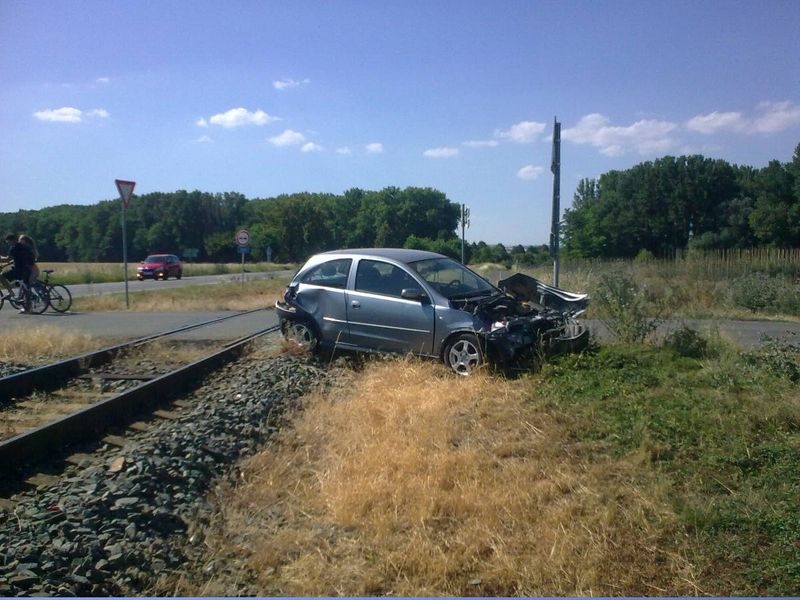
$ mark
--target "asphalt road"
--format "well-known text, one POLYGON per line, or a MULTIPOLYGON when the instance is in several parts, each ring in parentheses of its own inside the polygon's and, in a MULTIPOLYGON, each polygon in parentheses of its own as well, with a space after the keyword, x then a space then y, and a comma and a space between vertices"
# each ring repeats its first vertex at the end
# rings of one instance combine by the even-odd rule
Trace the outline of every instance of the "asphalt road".
MULTIPOLYGON (((71 311, 61 314, 48 310, 40 315, 22 315, 6 302, 0 312, 0 333, 18 327, 53 326, 57 329, 82 332, 95 337, 109 339, 115 342, 142 338, 153 334, 235 314, 235 311, 159 312, 90 312, 84 313, 71 311)), ((233 340, 278 323, 273 309, 265 306, 265 309, 195 330, 187 331, 174 336, 178 339, 191 340, 233 340)), ((128 292, 162 290, 189 285, 209 285, 226 281, 241 281, 241 274, 190 277, 163 281, 145 280, 128 282, 128 292)), ((122 293, 126 292, 124 282, 68 285, 73 297, 122 293)), ((265 273, 244 273, 246 281, 271 277, 292 277, 290 270, 265 273)))
MULTIPOLYGON (((134 280, 128 282, 128 293, 143 291, 154 291, 168 289, 190 285, 209 285, 229 281, 242 281, 242 274, 236 274, 210 275, 190 277, 185 277, 179 280, 175 279, 161 280, 146 279, 142 281, 134 280)), ((70 284, 69 288, 73 297, 121 293, 125 293, 125 282, 112 282, 110 283, 82 284, 70 284)), ((249 281, 277 277, 284 278, 288 281, 293 274, 292 270, 268 272, 244 273, 245 281, 249 281)), ((57 276, 53 280, 57 282, 57 276)), ((0 311, 1 314, 6 311, 0 311)))

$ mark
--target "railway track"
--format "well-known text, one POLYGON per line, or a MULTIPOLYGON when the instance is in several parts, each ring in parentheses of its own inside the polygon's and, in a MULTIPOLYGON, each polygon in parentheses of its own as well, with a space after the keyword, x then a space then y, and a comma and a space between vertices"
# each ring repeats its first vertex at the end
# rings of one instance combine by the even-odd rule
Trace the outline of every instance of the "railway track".
POLYGON ((323 391, 348 372, 332 364, 322 365, 308 356, 285 352, 271 335, 262 333, 246 341, 241 355, 202 377, 202 381, 155 408, 135 416, 124 425, 90 435, 95 440, 59 448, 24 473, 26 480, 11 496, 0 495, 0 596, 154 596, 175 595, 169 582, 187 576, 202 580, 226 578, 230 596, 256 595, 256 589, 227 567, 227 559, 209 561, 204 542, 206 531, 215 526, 215 491, 240 482, 238 463, 259 452, 282 426, 292 410, 303 406, 305 396, 315 390, 323 391))
POLYGON ((271 326, 220 346, 195 348, 189 354, 181 353, 188 364, 177 364, 163 360, 141 366, 149 344, 188 330, 208 326, 245 313, 227 316, 156 334, 19 373, 0 379, 0 479, 4 484, 0 496, 7 496, 25 482, 36 484, 36 475, 31 476, 42 462, 53 463, 79 445, 105 439, 114 441, 108 432, 123 431, 133 423, 149 417, 170 418, 173 413, 164 409, 177 398, 193 389, 205 375, 239 358, 254 339, 274 333, 279 328, 271 326))

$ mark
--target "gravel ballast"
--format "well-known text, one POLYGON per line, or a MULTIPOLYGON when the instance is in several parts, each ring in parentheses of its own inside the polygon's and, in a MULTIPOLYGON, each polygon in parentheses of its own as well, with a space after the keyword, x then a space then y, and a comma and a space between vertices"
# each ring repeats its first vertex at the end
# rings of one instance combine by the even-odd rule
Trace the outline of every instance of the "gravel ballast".
MULTIPOLYGON (((153 420, 149 430, 129 436, 124 447, 103 446, 66 471, 56 484, 14 496, 14 508, 0 511, 0 595, 132 596, 145 594, 159 578, 180 573, 202 557, 202 529, 213 513, 207 495, 216 482, 232 476, 236 462, 257 452, 275 430, 281 414, 298 399, 326 381, 327 372, 302 357, 282 356, 258 359, 245 357, 208 377, 196 391, 181 399, 191 406, 180 411, 178 418, 153 420)), ((250 593, 242 582, 241 594, 250 593)), ((225 568, 209 564, 208 569, 225 568)))

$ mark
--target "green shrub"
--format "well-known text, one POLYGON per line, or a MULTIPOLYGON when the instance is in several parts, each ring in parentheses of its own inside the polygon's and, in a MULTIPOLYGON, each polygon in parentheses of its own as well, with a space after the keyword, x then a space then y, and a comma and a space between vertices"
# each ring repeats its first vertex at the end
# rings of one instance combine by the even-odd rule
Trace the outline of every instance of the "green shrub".
POLYGON ((641 343, 654 332, 662 321, 663 303, 644 285, 640 286, 628 274, 613 272, 601 276, 598 284, 591 294, 593 311, 597 310, 597 316, 622 343, 641 343))
POLYGON ((697 359, 707 357, 710 353, 710 347, 707 339, 696 331, 684 325, 667 336, 664 342, 664 346, 672 350, 680 356, 697 359))
POLYGON ((774 307, 778 294, 778 286, 775 279, 764 273, 759 272, 735 278, 728 289, 727 298, 728 302, 734 306, 748 309, 754 313, 758 311, 774 307))
POLYGON ((766 338, 759 348, 744 355, 745 360, 751 365, 765 370, 771 375, 789 380, 794 383, 800 381, 800 345, 794 341, 771 338, 766 338))

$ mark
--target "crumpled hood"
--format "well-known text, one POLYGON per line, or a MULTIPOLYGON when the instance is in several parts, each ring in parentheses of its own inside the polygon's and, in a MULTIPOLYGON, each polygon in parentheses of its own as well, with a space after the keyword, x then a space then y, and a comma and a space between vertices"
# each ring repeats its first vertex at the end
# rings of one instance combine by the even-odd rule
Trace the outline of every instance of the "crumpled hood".
POLYGON ((513 296, 517 300, 534 303, 542 310, 548 309, 572 316, 577 316, 585 312, 588 308, 589 298, 588 294, 569 292, 553 286, 548 285, 530 276, 521 273, 517 273, 498 282, 498 287, 513 296))

